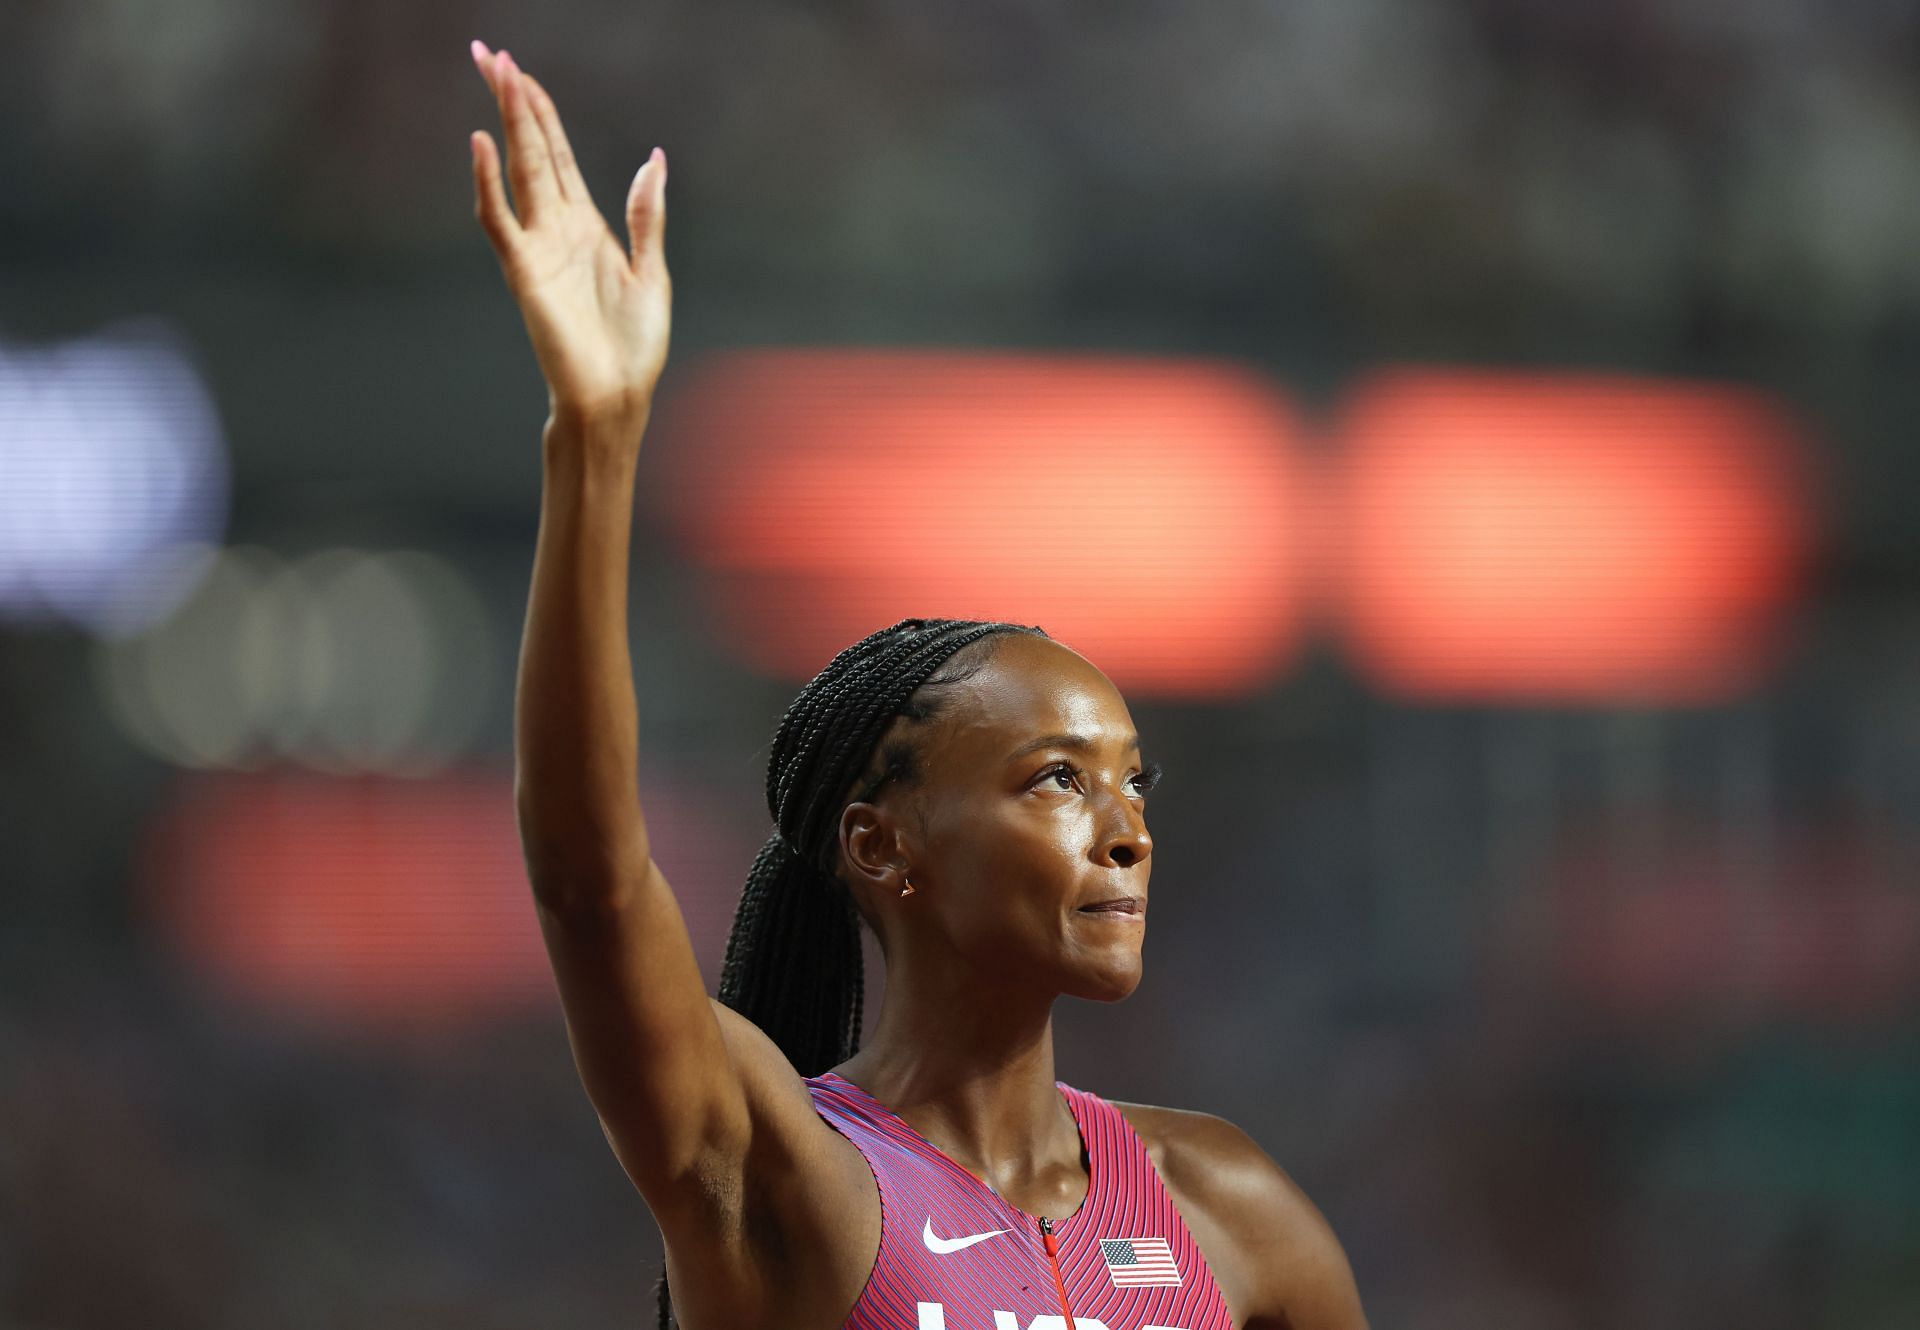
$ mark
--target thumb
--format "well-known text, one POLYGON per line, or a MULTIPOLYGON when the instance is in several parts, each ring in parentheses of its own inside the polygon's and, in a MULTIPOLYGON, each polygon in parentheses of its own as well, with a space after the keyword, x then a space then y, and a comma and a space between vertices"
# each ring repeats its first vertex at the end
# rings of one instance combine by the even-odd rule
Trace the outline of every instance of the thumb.
POLYGON ((626 214, 631 250, 631 265, 636 272, 649 260, 664 262, 665 192, 667 165, 664 151, 657 146, 637 173, 630 187, 626 204, 626 214))

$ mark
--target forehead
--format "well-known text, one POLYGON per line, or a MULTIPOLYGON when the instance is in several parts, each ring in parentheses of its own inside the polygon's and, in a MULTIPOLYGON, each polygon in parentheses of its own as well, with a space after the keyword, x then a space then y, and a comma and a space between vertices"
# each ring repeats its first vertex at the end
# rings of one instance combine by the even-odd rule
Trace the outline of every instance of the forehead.
POLYGON ((956 685, 939 747, 944 753, 970 760, 1000 760, 1029 740, 1052 734, 1080 735, 1099 743, 1120 743, 1133 734, 1133 723, 1123 698, 1104 674, 1082 656, 1052 640, 1030 635, 1004 635, 982 665, 956 685))

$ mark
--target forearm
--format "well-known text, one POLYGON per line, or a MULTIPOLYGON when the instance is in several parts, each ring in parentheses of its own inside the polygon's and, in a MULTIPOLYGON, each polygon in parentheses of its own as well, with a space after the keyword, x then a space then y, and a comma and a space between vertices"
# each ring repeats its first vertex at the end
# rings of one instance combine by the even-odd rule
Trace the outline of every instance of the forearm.
POLYGON ((549 422, 543 440, 543 481, 541 517, 519 668, 516 702, 516 804, 522 841, 536 893, 554 903, 613 890, 637 880, 649 853, 637 790, 637 719, 628 636, 628 574, 638 437, 646 422, 636 424, 588 426, 549 422))

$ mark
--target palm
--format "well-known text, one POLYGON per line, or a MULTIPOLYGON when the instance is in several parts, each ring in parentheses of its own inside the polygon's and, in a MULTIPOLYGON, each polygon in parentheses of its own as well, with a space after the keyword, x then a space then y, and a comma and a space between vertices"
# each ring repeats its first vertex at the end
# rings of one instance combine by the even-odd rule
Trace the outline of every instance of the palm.
POLYGON ((631 255, 619 244, 586 189, 549 96, 504 53, 492 57, 476 42, 475 59, 500 100, 517 215, 507 204, 492 140, 482 133, 474 136, 477 210, 523 315, 556 414, 629 417, 646 412, 664 364, 670 336, 671 284, 663 257, 665 158, 656 152, 636 178, 626 205, 631 255))
POLYGON ((569 209, 564 224, 534 238, 514 259, 507 276, 519 299, 541 368, 557 401, 583 405, 614 398, 657 380, 665 355, 670 310, 664 280, 650 282, 635 275, 624 252, 589 199, 569 209))

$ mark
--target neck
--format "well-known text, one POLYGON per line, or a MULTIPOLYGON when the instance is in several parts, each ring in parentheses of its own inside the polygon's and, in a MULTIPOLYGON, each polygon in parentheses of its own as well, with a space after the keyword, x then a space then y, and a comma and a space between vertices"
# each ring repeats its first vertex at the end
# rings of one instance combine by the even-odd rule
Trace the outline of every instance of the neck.
POLYGON ((1078 1168, 1082 1146, 1072 1117, 1056 1088, 1051 1013, 1054 995, 1015 994, 983 984, 967 984, 948 993, 915 986, 890 972, 876 1028, 857 1054, 835 1070, 892 1109, 943 1152, 997 1186, 1068 1163, 1078 1168))

